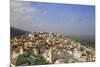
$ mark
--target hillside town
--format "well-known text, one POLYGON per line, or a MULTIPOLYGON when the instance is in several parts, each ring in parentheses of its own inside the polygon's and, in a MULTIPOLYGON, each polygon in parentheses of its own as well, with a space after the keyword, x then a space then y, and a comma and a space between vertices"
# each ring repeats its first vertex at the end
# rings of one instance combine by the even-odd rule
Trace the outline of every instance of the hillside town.
POLYGON ((74 39, 66 38, 62 35, 64 34, 59 33, 47 32, 30 32, 32 33, 27 33, 23 35, 19 36, 17 36, 11 39, 11 50, 10 54, 11 66, 19 66, 36 65, 53 64, 62 64, 73 63, 90 62, 94 62, 95 60, 95 51, 92 49, 88 48, 84 46, 80 43, 73 40, 74 39))

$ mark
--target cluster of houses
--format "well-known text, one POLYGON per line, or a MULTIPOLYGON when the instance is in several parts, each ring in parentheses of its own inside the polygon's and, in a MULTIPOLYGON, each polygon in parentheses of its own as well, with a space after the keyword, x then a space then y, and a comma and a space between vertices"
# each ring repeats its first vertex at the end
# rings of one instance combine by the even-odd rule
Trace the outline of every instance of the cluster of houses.
POLYGON ((94 51, 91 49, 87 48, 79 43, 69 38, 67 38, 63 37, 63 35, 59 33, 47 32, 34 32, 30 33, 27 33, 21 36, 17 36, 11 39, 11 64, 16 65, 16 62, 18 61, 16 61, 20 55, 24 55, 25 53, 29 54, 29 57, 35 58, 33 57, 39 55, 43 56, 43 57, 47 63, 48 64, 53 64, 68 63, 84 62, 91 62, 95 61, 95 51, 94 51))

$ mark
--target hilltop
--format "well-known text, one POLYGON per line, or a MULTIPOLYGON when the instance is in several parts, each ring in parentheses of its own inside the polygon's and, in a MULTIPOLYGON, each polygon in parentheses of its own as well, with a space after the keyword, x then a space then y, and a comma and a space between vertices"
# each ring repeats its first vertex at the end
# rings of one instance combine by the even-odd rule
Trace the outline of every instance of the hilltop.
POLYGON ((11 64, 18 66, 19 65, 23 66, 24 65, 33 65, 48 64, 52 64, 65 63, 69 63, 84 62, 91 62, 95 61, 95 53, 94 49, 88 48, 82 45, 78 42, 74 40, 63 36, 64 35, 60 33, 46 32, 32 32, 30 33, 26 33, 22 35, 18 36, 17 36, 11 39, 11 64))

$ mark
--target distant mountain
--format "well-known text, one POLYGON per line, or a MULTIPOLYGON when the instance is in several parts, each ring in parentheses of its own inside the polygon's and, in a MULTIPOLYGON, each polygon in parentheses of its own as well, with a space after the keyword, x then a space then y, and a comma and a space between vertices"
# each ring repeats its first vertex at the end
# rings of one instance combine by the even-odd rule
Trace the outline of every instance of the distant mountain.
POLYGON ((16 36, 22 35, 26 33, 28 33, 28 31, 25 31, 17 28, 11 27, 10 28, 10 37, 12 38, 16 36))

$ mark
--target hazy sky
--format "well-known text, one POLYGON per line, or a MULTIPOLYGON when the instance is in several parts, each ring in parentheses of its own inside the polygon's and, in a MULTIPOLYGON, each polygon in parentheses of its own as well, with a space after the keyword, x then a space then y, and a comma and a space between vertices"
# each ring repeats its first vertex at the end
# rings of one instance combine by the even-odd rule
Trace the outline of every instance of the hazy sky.
POLYGON ((61 32, 66 34, 79 35, 94 35, 95 33, 95 6, 83 5, 77 5, 65 4, 61 4, 45 3, 41 3, 31 2, 23 1, 25 2, 17 1, 11 1, 11 26, 17 28, 24 30, 31 31, 42 31, 57 32, 61 32))

